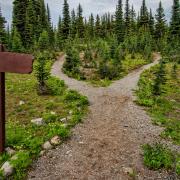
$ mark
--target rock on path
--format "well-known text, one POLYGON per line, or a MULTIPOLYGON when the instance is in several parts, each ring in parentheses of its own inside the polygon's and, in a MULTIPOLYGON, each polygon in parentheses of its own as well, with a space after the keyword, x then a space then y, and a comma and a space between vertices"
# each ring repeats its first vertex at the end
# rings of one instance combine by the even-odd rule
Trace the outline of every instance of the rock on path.
POLYGON ((165 172, 156 172, 149 170, 143 166, 142 154, 141 149, 141 145, 145 143, 151 142, 157 139, 162 129, 152 125, 150 117, 145 112, 142 108, 133 103, 133 90, 136 86, 140 75, 143 71, 158 63, 161 55, 156 55, 154 62, 139 69, 134 71, 124 78, 115 82, 109 88, 96 88, 91 86, 86 83, 67 77, 61 70, 64 60, 64 56, 60 57, 58 61, 53 65, 52 74, 57 77, 63 79, 70 88, 78 91, 89 98, 90 104, 90 112, 82 124, 77 125, 73 130, 72 138, 62 145, 50 151, 44 156, 39 159, 33 166, 32 171, 29 172, 28 179, 39 180, 103 180, 126 180, 130 179, 129 174, 123 169, 131 169, 139 180, 147 180, 168 179, 168 174, 165 172))

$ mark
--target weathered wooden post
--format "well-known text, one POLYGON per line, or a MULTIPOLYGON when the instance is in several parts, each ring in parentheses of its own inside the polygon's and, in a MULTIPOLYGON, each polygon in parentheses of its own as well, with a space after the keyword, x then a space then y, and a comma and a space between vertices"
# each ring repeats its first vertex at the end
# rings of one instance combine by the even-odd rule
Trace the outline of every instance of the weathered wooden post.
MULTIPOLYGON (((1 154, 4 150, 5 146, 5 72, 0 72, 0 152, 1 154)), ((0 52, 3 52, 4 50, 4 48, 1 44, 0 46, 0 52)))
POLYGON ((2 45, 0 45, 0 153, 3 153, 5 149, 5 73, 7 72, 12 73, 29 74, 32 72, 33 68, 33 56, 31 55, 16 53, 5 52, 4 46, 2 45))

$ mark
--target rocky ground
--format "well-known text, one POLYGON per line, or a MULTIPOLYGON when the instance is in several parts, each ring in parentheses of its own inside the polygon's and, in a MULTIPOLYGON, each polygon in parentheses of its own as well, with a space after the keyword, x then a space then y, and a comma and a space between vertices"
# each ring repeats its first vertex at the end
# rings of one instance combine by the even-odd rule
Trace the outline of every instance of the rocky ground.
POLYGON ((159 140, 159 135, 162 131, 161 127, 153 126, 150 118, 143 109, 134 103, 133 89, 136 88, 139 77, 143 70, 149 68, 157 63, 160 58, 160 55, 156 55, 155 60, 152 64, 147 65, 131 73, 123 79, 115 82, 108 88, 96 88, 91 86, 86 83, 72 79, 63 74, 61 69, 64 61, 64 55, 53 65, 52 74, 64 80, 69 87, 70 88, 78 91, 89 98, 90 104, 90 111, 83 123, 78 125, 73 129, 72 136, 66 143, 50 151, 44 156, 43 156, 34 164, 32 169, 29 173, 28 179, 39 180, 43 179, 44 180, 126 180, 134 178, 140 180, 156 180, 160 179, 164 180, 169 179, 175 179, 164 171, 161 172, 148 170, 143 164, 141 145, 159 140))

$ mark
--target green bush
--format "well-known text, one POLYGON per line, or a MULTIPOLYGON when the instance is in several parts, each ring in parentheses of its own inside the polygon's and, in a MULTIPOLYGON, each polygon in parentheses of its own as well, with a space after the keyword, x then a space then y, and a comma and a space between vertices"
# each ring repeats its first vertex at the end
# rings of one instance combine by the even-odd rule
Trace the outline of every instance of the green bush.
POLYGON ((144 154, 144 161, 145 165, 154 170, 160 169, 162 168, 171 169, 173 166, 174 161, 173 160, 173 155, 171 151, 166 147, 165 147, 161 144, 156 144, 152 146, 148 144, 147 144, 143 146, 144 154))
POLYGON ((48 88, 51 93, 51 95, 62 95, 64 92, 66 87, 64 81, 61 80, 55 77, 52 77, 52 76, 47 80, 47 84, 48 88))
POLYGON ((46 86, 46 81, 49 79, 50 75, 51 66, 52 62, 48 59, 47 52, 45 51, 43 52, 39 52, 36 56, 36 62, 34 66, 35 74, 36 77, 38 82, 38 91, 40 94, 44 94, 48 93, 47 84, 46 86))

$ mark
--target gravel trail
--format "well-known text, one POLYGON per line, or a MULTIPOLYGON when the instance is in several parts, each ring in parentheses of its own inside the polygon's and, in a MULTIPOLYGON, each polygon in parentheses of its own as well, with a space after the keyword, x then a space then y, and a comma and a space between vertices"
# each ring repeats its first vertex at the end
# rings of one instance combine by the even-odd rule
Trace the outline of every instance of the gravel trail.
POLYGON ((84 82, 67 77, 61 70, 64 60, 64 56, 60 57, 58 61, 53 65, 52 72, 53 75, 62 79, 70 88, 78 91, 89 98, 90 104, 90 111, 83 123, 78 125, 73 129, 72 136, 68 141, 55 149, 50 151, 44 156, 40 158, 33 166, 32 170, 29 172, 28 179, 37 180, 125 180, 132 179, 127 172, 134 170, 134 176, 139 180, 156 180, 160 179, 164 180, 169 179, 173 179, 165 171, 157 172, 149 170, 143 165, 141 145, 159 139, 158 135, 162 132, 162 128, 152 125, 150 117, 146 113, 143 108, 138 106, 134 103, 133 91, 136 87, 140 74, 145 70, 158 63, 160 56, 156 53, 155 60, 152 64, 146 65, 139 69, 134 71, 122 79, 115 82, 108 88, 96 88, 84 82))

